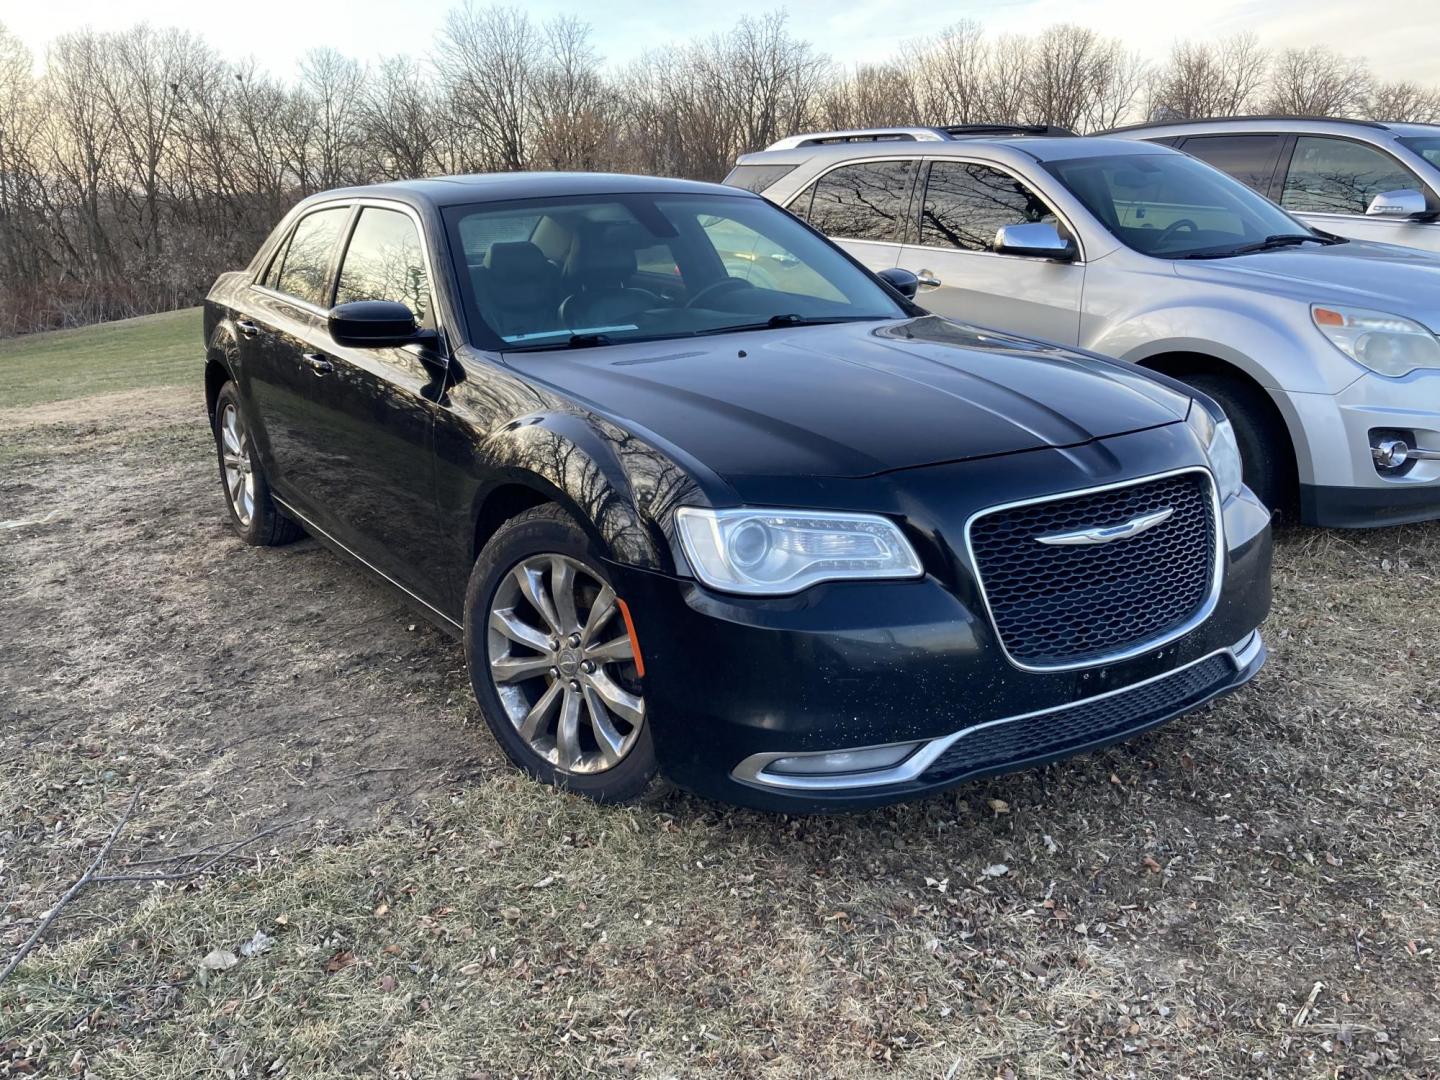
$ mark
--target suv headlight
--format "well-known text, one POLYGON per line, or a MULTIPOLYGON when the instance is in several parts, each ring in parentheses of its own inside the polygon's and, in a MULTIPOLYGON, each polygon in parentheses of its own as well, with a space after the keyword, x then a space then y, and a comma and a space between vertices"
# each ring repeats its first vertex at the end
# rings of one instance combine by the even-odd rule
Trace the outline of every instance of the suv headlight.
POLYGON ((1204 447, 1217 485, 1221 502, 1239 493, 1243 482, 1243 470, 1237 441, 1230 421, 1226 419, 1217 422, 1208 410, 1199 401, 1193 401, 1186 421, 1204 447))
POLYGON ((1337 348, 1362 365, 1382 375, 1398 378, 1418 369, 1440 368, 1440 340, 1422 324, 1407 318, 1382 312, 1331 305, 1311 304, 1313 323, 1337 348))
POLYGON ((700 581, 719 591, 757 595, 791 595, 821 581, 875 578, 915 578, 924 573, 917 555, 895 523, 877 515, 778 510, 686 508, 677 510, 677 525, 684 552, 700 581))

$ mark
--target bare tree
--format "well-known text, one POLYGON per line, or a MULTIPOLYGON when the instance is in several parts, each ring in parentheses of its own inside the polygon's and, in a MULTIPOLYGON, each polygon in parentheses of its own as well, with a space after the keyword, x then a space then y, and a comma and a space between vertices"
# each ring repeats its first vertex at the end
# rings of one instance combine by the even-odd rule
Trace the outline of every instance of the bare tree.
POLYGON ((1413 82, 1399 81, 1375 84, 1371 90, 1369 100, 1365 108, 1365 115, 1379 121, 1433 123, 1440 122, 1440 90, 1425 88, 1413 82))
POLYGON ((1345 57, 1325 46, 1313 46, 1307 49, 1288 49, 1278 55, 1270 75, 1267 111, 1277 114, 1303 116, 1348 116, 1362 110, 1369 95, 1370 77, 1363 61, 1345 57))
POLYGON ((1167 65, 1156 74, 1150 85, 1147 115, 1155 119, 1212 117, 1236 115, 1254 111, 1256 98, 1264 84, 1270 58, 1252 34, 1240 34, 1215 42, 1179 42, 1173 47, 1167 65))
POLYGON ((479 166, 514 171, 525 167, 528 158, 533 86, 542 56, 542 38, 524 11, 510 8, 478 8, 467 0, 464 6, 449 13, 439 39, 437 61, 458 120, 476 142, 479 166))
POLYGON ((534 80, 536 117, 536 129, 532 154, 537 163, 551 169, 593 170, 600 167, 610 147, 614 100, 601 69, 599 56, 590 44, 590 25, 568 15, 548 22, 543 31, 543 59, 534 80))

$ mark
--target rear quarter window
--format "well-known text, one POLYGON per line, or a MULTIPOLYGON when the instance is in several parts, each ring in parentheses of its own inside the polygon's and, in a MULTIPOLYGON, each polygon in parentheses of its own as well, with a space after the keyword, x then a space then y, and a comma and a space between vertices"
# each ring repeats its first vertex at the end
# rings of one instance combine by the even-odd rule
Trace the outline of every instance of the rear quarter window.
POLYGON ((796 165, 769 164, 771 165, 737 165, 724 180, 724 184, 757 193, 762 193, 782 178, 795 170, 796 165))

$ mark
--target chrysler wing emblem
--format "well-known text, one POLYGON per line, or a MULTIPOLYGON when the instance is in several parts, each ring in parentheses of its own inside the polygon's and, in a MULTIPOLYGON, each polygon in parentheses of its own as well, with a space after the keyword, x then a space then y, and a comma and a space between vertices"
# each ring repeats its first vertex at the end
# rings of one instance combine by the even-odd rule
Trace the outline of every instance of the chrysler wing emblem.
POLYGON ((1148 530, 1170 519, 1174 513, 1173 508, 1164 508, 1138 517, 1118 525, 1037 536, 1033 539, 1042 544, 1051 545, 1092 545, 1108 543, 1129 538, 1148 530))

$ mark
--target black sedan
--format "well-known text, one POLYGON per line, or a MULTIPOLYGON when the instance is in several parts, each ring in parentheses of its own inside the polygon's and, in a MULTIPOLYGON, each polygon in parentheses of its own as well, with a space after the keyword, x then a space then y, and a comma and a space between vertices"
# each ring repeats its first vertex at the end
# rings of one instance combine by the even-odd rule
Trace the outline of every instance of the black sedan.
POLYGON ((913 304, 914 278, 901 271, 874 276, 810 228, 757 196, 733 188, 641 177, 511 174, 447 178, 326 192, 296 206, 244 270, 221 276, 205 304, 206 393, 230 515, 245 542, 273 546, 308 532, 386 578, 464 641, 471 681, 485 717, 506 754, 536 777, 603 801, 635 798, 658 772, 703 794, 771 809, 813 809, 887 802, 1100 746, 1161 723, 1247 682, 1265 659, 1257 628, 1269 608, 1270 515, 1243 485, 1232 431, 1215 403, 1178 384, 1102 358, 931 317, 913 304))

